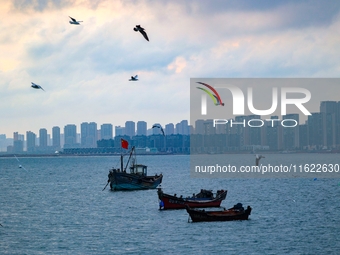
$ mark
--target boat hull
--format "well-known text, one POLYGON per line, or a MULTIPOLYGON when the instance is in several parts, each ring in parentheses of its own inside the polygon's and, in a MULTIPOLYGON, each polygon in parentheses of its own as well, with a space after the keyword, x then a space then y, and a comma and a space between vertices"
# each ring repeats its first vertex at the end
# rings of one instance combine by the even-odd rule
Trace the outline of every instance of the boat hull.
POLYGON ((162 174, 154 176, 142 176, 134 174, 130 174, 125 172, 114 172, 111 176, 109 180, 110 182, 110 186, 111 190, 115 191, 124 190, 138 190, 155 189, 162 181, 162 174))
POLYGON ((187 205, 191 208, 197 208, 216 207, 220 207, 222 201, 226 198, 227 192, 228 191, 224 191, 217 195, 216 198, 211 199, 203 198, 182 198, 174 196, 169 195, 164 193, 160 190, 158 190, 158 195, 159 199, 162 204, 162 208, 160 208, 164 210, 171 209, 185 209, 187 205))
POLYGON ((194 222, 202 222, 223 221, 227 221, 244 220, 248 220, 250 214, 252 209, 249 206, 246 210, 240 211, 236 210, 232 208, 227 210, 221 211, 209 211, 193 209, 189 207, 185 207, 193 223, 194 222))

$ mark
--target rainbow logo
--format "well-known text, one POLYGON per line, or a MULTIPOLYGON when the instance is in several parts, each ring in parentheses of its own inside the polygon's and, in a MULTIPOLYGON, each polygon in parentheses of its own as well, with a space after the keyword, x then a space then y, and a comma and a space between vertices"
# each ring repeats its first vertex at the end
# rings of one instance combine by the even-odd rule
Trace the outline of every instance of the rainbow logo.
POLYGON ((211 86, 208 84, 200 82, 197 82, 197 83, 207 87, 208 88, 213 92, 211 92, 208 90, 204 88, 198 87, 197 88, 204 91, 205 92, 210 96, 216 106, 219 105, 224 106, 224 104, 221 99, 219 95, 215 89, 211 86))

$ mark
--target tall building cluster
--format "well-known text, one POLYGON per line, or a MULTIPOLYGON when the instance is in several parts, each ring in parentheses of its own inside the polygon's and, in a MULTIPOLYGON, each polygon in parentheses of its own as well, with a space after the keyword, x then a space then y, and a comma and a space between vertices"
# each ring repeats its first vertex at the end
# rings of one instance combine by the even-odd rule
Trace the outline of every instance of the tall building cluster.
MULTIPOLYGON (((29 153, 36 153, 53 152, 69 148, 96 148, 98 140, 108 140, 113 139, 114 135, 113 130, 113 125, 109 123, 105 123, 99 126, 94 122, 84 122, 80 124, 80 131, 75 124, 71 124, 65 125, 63 129, 57 126, 52 128, 52 138, 46 128, 41 128, 38 133, 27 131, 26 136, 17 132, 13 132, 13 138, 6 138, 6 135, 2 134, 0 136, 0 152, 21 153, 25 151, 29 153)), ((144 136, 161 134, 161 130, 156 128, 148 127, 147 122, 143 121, 139 121, 136 123, 133 121, 126 121, 124 127, 118 126, 114 126, 115 136, 127 136, 131 138, 135 136, 144 136)), ((176 125, 176 130, 174 124, 170 123, 165 126, 164 131, 167 135, 176 134, 184 135, 189 133, 188 120, 184 120, 177 124, 176 125)))
POLYGON ((114 126, 109 123, 104 123, 100 127, 94 122, 84 122, 80 124, 80 130, 73 124, 67 124, 62 130, 59 126, 52 127, 52 137, 46 128, 41 128, 37 134, 31 131, 26 131, 26 136, 17 132, 13 132, 13 138, 6 138, 6 135, 0 134, 0 151, 14 153, 43 153, 71 149, 87 149, 101 147, 120 147, 120 137, 127 139, 135 146, 139 148, 151 146, 156 148, 160 151, 184 151, 193 153, 237 151, 259 149, 276 151, 313 150, 327 150, 340 149, 340 101, 323 101, 320 105, 320 112, 315 112, 310 115, 304 124, 300 124, 298 114, 288 114, 281 117, 272 115, 269 119, 262 119, 259 115, 237 116, 233 119, 227 120, 218 123, 211 119, 194 121, 194 126, 189 125, 188 120, 183 120, 176 124, 169 123, 162 127, 158 122, 150 126, 144 121, 126 121, 124 126, 114 126))
POLYGON ((249 150, 256 148, 272 150, 276 151, 285 150, 291 151, 298 150, 325 150, 340 149, 340 102, 332 101, 323 101, 320 105, 320 112, 311 113, 304 124, 299 124, 299 114, 288 114, 279 119, 279 116, 273 116, 269 119, 263 120, 258 115, 238 116, 233 119, 214 124, 214 120, 196 120, 195 125, 195 131, 191 141, 191 149, 199 151, 207 147, 219 147, 225 150, 249 150), (209 139, 209 143, 194 135, 212 136, 216 137, 209 139))

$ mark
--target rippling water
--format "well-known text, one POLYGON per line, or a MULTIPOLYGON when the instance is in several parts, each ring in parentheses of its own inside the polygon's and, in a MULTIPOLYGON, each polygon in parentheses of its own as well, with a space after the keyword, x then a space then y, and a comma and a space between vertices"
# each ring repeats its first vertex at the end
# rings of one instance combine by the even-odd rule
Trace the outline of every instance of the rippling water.
MULTIPOLYGON (((340 186, 339 179, 294 178, 290 179, 190 179, 189 156, 139 156, 138 161, 147 165, 150 174, 163 172, 163 192, 181 194, 185 196, 198 192, 201 188, 212 189, 228 189, 228 195, 222 206, 231 207, 238 202, 252 206, 253 210, 249 221, 198 223, 188 223, 188 216, 185 210, 159 211, 156 190, 121 192, 102 191, 106 183, 109 167, 119 166, 117 157, 59 157, 19 158, 27 172, 19 168, 15 158, 0 158, 0 224, 0 254, 195 254, 340 254, 340 236, 339 205, 340 186)), ((307 160, 314 155, 302 154, 300 159, 307 160)), ((340 156, 333 154, 334 160, 340 156)), ((269 155, 273 158, 279 155, 269 155)))

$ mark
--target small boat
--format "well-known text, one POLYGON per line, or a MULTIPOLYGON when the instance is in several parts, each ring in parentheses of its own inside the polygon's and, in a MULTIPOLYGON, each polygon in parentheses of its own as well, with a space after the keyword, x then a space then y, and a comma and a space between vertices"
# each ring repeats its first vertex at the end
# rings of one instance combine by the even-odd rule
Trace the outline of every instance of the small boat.
POLYGON ((172 209, 185 209, 186 205, 192 208, 218 207, 220 207, 221 202, 225 199, 227 194, 227 190, 218 190, 215 197, 211 190, 207 190, 201 189, 200 193, 196 195, 194 193, 192 197, 187 197, 185 198, 181 196, 178 198, 176 194, 174 195, 165 194, 162 190, 162 188, 158 188, 158 192, 157 190, 159 201, 159 205, 161 210, 172 209))
POLYGON ((193 209, 186 205, 186 209, 192 221, 193 222, 197 222, 218 221, 225 221, 244 220, 248 220, 248 218, 251 213, 252 208, 249 206, 245 210, 240 202, 231 208, 226 210, 227 209, 216 211, 208 211, 196 209, 193 209))
POLYGON ((123 168, 123 157, 121 154, 121 169, 116 169, 114 168, 109 171, 108 178, 108 183, 110 183, 110 188, 112 191, 119 190, 137 190, 154 189, 162 182, 163 174, 156 174, 152 176, 147 176, 147 166, 142 164, 136 164, 136 156, 135 151, 135 147, 132 147, 128 161, 125 168, 123 168), (125 171, 130 161, 131 159, 131 164, 129 168, 129 172, 125 171), (134 157, 131 156, 134 155, 134 157))

